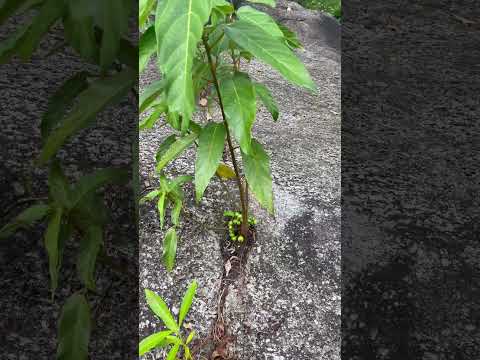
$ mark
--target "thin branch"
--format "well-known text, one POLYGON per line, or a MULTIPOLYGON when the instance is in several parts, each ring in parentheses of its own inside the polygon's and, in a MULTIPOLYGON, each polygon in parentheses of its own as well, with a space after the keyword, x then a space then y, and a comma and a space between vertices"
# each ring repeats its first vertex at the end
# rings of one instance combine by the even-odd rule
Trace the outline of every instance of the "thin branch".
POLYGON ((248 229, 248 208, 245 200, 245 196, 242 184, 241 183, 240 173, 235 154, 228 125, 226 118, 222 97, 220 92, 220 88, 216 73, 215 65, 213 63, 210 49, 207 38, 204 35, 203 42, 205 47, 208 60, 214 83, 216 89, 221 111, 223 120, 225 126, 227 137, 227 141, 235 173, 236 173, 236 179, 239 190, 242 209, 242 222, 241 231, 242 235, 246 236, 248 229))

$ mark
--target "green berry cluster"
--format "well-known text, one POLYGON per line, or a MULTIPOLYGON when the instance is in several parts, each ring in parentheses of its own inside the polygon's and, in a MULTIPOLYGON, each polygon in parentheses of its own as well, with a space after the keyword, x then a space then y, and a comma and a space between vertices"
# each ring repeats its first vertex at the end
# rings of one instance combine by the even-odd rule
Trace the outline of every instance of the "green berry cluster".
MULTIPOLYGON (((225 217, 229 218, 228 227, 230 238, 233 241, 243 242, 246 239, 240 234, 238 234, 240 226, 242 222, 242 214, 239 212, 229 211, 225 211, 224 214, 225 217)), ((253 217, 249 217, 248 221, 250 226, 253 226, 257 224, 257 220, 253 217)))

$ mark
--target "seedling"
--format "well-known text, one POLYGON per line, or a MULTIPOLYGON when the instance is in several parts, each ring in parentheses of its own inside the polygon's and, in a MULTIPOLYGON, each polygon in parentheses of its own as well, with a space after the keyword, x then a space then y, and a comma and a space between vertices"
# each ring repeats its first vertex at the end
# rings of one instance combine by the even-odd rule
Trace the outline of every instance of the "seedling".
MULTIPOLYGON (((278 120, 279 112, 277 104, 268 88, 264 85, 255 81, 241 69, 242 64, 255 58, 269 65, 291 82, 308 90, 315 91, 315 85, 304 66, 292 50, 302 47, 295 34, 266 14, 249 5, 247 1, 203 0, 140 1, 140 28, 145 29, 140 38, 140 50, 139 70, 143 71, 152 56, 156 55, 161 80, 155 81, 140 95, 140 112, 151 112, 139 125, 142 130, 150 130, 161 118, 174 134, 167 137, 160 146, 156 159, 156 170, 160 177, 164 176, 166 167, 189 147, 196 146, 194 183, 196 199, 199 203, 213 175, 228 174, 236 183, 239 194, 241 212, 231 218, 228 227, 231 241, 244 242, 251 234, 248 193, 252 194, 272 215, 274 211, 271 173, 269 155, 261 143, 252 137, 252 129, 260 103, 271 113, 274 122, 278 120), (206 121, 199 123, 192 121, 195 111, 207 111, 206 121), (156 8, 155 19, 150 26, 146 25, 148 16, 156 8), (209 109, 218 107, 221 117, 212 117, 209 109), (221 162, 226 148, 231 166, 221 162), (235 151, 237 145, 240 150, 240 158, 235 151)), ((172 239, 176 239, 176 227, 172 226, 166 234, 164 242, 164 259, 175 259, 176 246, 172 246, 172 239)), ((253 0, 249 2, 275 6, 275 0, 253 0)))
POLYGON ((178 354, 183 352, 183 360, 192 360, 191 350, 189 346, 195 335, 195 331, 191 329, 186 337, 181 330, 186 328, 183 322, 191 307, 197 287, 197 282, 193 281, 189 286, 183 297, 179 313, 178 320, 175 320, 164 300, 157 294, 150 290, 146 289, 145 294, 148 306, 163 323, 166 329, 151 335, 143 339, 139 345, 139 357, 156 348, 170 348, 166 360, 173 360, 177 359, 178 354))

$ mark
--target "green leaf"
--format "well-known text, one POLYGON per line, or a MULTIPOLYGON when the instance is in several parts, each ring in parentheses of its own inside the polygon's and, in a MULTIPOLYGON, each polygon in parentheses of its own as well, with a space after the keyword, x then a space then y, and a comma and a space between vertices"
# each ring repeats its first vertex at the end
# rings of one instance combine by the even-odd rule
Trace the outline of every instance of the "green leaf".
POLYGON ((124 38, 120 40, 120 47, 119 51, 118 58, 121 64, 125 64, 132 69, 138 71, 138 62, 139 52, 138 45, 134 45, 129 41, 124 38))
POLYGON ((85 194, 76 204, 76 206, 70 210, 70 218, 74 221, 76 226, 81 229, 86 228, 92 225, 104 226, 109 219, 108 210, 103 202, 103 196, 94 192, 90 192, 85 194))
POLYGON ((51 283, 52 298, 58 285, 59 255, 59 237, 61 224, 63 213, 63 209, 59 207, 54 209, 47 228, 45 233, 44 244, 48 255, 49 263, 50 285, 51 283))
POLYGON ((158 3, 156 16, 155 29, 157 40, 157 54, 159 66, 166 80, 166 94, 169 111, 179 113, 185 122, 184 129, 188 129, 188 123, 195 109, 194 94, 192 79, 192 68, 193 60, 197 51, 197 46, 201 39, 204 25, 209 19, 212 6, 212 0, 163 0, 158 3))
POLYGON ((181 326, 183 322, 191 307, 196 290, 198 286, 197 282, 194 280, 189 286, 183 297, 179 313, 178 325, 181 326))
POLYGON ((166 234, 163 243, 163 261, 168 271, 172 271, 175 263, 176 252, 177 246, 177 238, 176 231, 174 227, 173 227, 168 230, 166 234))
POLYGON ((150 107, 150 106, 165 89, 165 84, 164 80, 158 80, 149 85, 140 95, 139 100, 139 113, 142 113, 150 107))
POLYGON ((255 9, 250 6, 242 6, 237 12, 237 16, 243 21, 251 23, 252 25, 260 27, 267 32, 272 36, 279 38, 283 38, 283 33, 280 29, 275 21, 267 14, 261 11, 255 9))
POLYGON ((296 34, 287 27, 282 24, 278 23, 277 22, 278 27, 279 27, 283 34, 284 39, 289 47, 293 49, 297 48, 302 49, 303 47, 298 38, 296 34))
POLYGON ((141 204, 147 201, 151 201, 157 197, 160 193, 160 191, 158 190, 153 190, 146 195, 140 199, 140 204, 141 204))
POLYGON ((155 53, 157 47, 155 31, 155 27, 153 25, 147 29, 141 36, 139 43, 139 72, 142 73, 149 61, 151 56, 155 53))
POLYGON ((200 201, 207 186, 210 180, 214 175, 222 158, 224 147, 226 132, 224 124, 218 123, 210 123, 202 129, 199 138, 199 146, 197 152, 195 167, 195 179, 196 199, 198 203, 200 201))
POLYGON ((176 135, 172 134, 163 140, 163 141, 159 147, 156 154, 156 162, 158 162, 161 158, 167 151, 174 142, 175 144, 176 139, 176 135))
POLYGON ((193 180, 193 178, 192 176, 184 175, 185 176, 180 176, 175 178, 171 181, 171 185, 170 189, 181 186, 186 183, 193 180))
POLYGON ((173 345, 179 344, 177 345, 182 345, 182 340, 175 336, 168 336, 167 335, 166 340, 169 344, 175 344, 173 345))
POLYGON ((0 26, 7 19, 13 15, 20 13, 36 5, 40 4, 44 0, 4 0, 0 7, 0 26))
POLYGON ((63 0, 46 0, 41 7, 37 16, 35 17, 27 31, 22 36, 20 45, 17 50, 18 53, 23 60, 28 60, 39 44, 43 36, 47 33, 49 29, 63 14, 65 5, 63 0))
POLYGON ((25 24, 19 28, 15 33, 11 35, 5 40, 0 43, 0 63, 5 63, 9 61, 12 56, 14 56, 18 48, 21 43, 22 38, 29 28, 29 24, 25 24))
POLYGON ((165 215, 166 197, 166 193, 164 192, 162 192, 157 203, 158 213, 159 211, 160 228, 163 229, 165 215))
POLYGON ((67 242, 71 237, 73 233, 74 227, 72 223, 70 222, 62 221, 60 228, 58 244, 58 272, 60 272, 63 261, 63 256, 65 247, 67 242))
POLYGON ((235 138, 244 152, 249 154, 251 141, 251 130, 255 120, 256 110, 256 101, 255 90, 252 83, 247 75, 243 73, 236 73, 233 77, 229 77, 223 80, 220 84, 220 90, 222 97, 227 122, 235 138))
POLYGON ((75 207, 82 198, 93 191, 104 185, 108 183, 121 184, 125 183, 129 180, 128 173, 125 169, 120 169, 109 168, 98 170, 91 174, 86 175, 79 179, 79 180, 74 186, 72 190, 71 203, 71 208, 75 207))
POLYGON ((216 171, 217 176, 218 176, 223 179, 231 179, 236 178, 236 175, 234 170, 230 167, 222 163, 220 163, 216 171))
POLYGON ((242 159, 243 159, 245 175, 249 186, 255 196, 261 205, 267 209, 270 213, 274 213, 272 185, 272 181, 269 156, 265 151, 260 143, 253 139, 252 144, 251 153, 249 154, 242 153, 242 159))
POLYGON ((289 48, 284 41, 271 35, 262 28, 250 22, 242 20, 238 20, 225 29, 225 34, 240 47, 249 52, 262 61, 268 64, 280 72, 285 78, 293 83, 306 88, 312 91, 316 90, 315 85, 308 73, 305 67, 302 63, 289 48))
POLYGON ((146 129, 150 129, 155 125, 156 121, 160 118, 162 114, 166 112, 167 109, 165 105, 161 104, 156 106, 155 106, 154 110, 151 115, 150 115, 143 120, 139 123, 139 130, 141 131, 146 129))
POLYGON ((185 346, 184 349, 185 355, 185 359, 187 360, 191 360, 192 358, 190 350, 188 346, 185 346))
POLYGON ((174 206, 172 210, 171 211, 171 219, 172 223, 176 226, 178 226, 180 214, 182 209, 183 203, 180 199, 175 199, 174 202, 174 206))
POLYGON ((166 330, 164 331, 158 332, 151 335, 145 338, 140 342, 139 347, 139 356, 141 356, 153 349, 158 347, 162 347, 166 345, 167 343, 163 340, 165 340, 166 336, 170 335, 172 332, 171 330, 166 330))
POLYGON ((42 203, 37 204, 33 205, 20 213, 13 221, 3 226, 0 230, 0 239, 4 239, 9 237, 17 230, 21 228, 26 228, 32 225, 46 216, 50 210, 50 206, 46 205, 42 203))
POLYGON ((200 91, 206 87, 211 77, 209 65, 198 59, 195 59, 192 71, 193 84, 195 92, 195 98, 200 94, 200 91))
POLYGON ((175 333, 179 333, 179 327, 172 315, 166 304, 162 298, 151 290, 145 289, 146 301, 150 308, 155 314, 157 316, 161 319, 166 327, 175 333))
POLYGON ((68 109, 73 103, 77 96, 88 87, 88 80, 87 82, 88 73, 83 71, 76 74, 64 83, 49 100, 49 103, 46 111, 42 118, 41 125, 41 131, 42 139, 46 139, 56 125, 61 122, 61 121, 68 109))
POLYGON ((131 0, 103 0, 97 3, 99 17, 96 19, 98 24, 103 30, 100 52, 100 66, 105 69, 110 66, 117 56, 120 46, 120 40, 128 28, 128 23, 130 12, 132 8, 131 0))
POLYGON ((85 1, 71 0, 66 0, 66 4, 67 8, 66 15, 63 20, 65 38, 70 45, 84 58, 90 61, 98 62, 99 50, 97 44, 94 28, 95 16, 95 7, 92 0, 85 1))
POLYGON ((267 5, 271 7, 275 7, 276 5, 276 1, 274 0, 248 0, 249 2, 254 3, 262 4, 267 5))
POLYGON ((224 14, 227 15, 233 13, 235 9, 231 3, 225 0, 212 0, 212 8, 220 11, 224 14))
POLYGON ((53 200, 59 205, 65 208, 70 208, 70 186, 62 170, 58 161, 54 161, 51 166, 48 179, 49 193, 53 200))
POLYGON ((72 110, 64 120, 61 126, 54 130, 47 139, 41 153, 39 160, 40 164, 45 164, 58 150, 66 140, 70 136, 89 125, 95 118, 97 113, 109 105, 120 101, 134 84, 137 78, 137 72, 127 68, 111 77, 99 79, 93 83, 79 95, 77 103, 72 110))
POLYGON ((188 345, 193 339, 196 333, 193 329, 189 334, 186 340, 186 344, 188 345))
POLYGON ((273 120, 277 122, 279 114, 278 106, 275 100, 269 90, 265 85, 259 83, 255 83, 254 85, 255 87, 255 91, 257 95, 261 100, 265 106, 272 116, 273 120))
POLYGON ((91 319, 90 308, 83 294, 77 293, 68 298, 62 309, 59 321, 58 337, 57 360, 88 360, 88 346, 90 338, 91 328, 91 319))
POLYGON ((155 6, 157 0, 140 0, 139 5, 139 22, 138 26, 142 28, 155 6))
POLYGON ((171 161, 176 158, 198 138, 198 133, 191 133, 183 137, 179 138, 173 143, 170 146, 160 158, 157 163, 156 167, 156 171, 159 172, 171 161))
POLYGON ((166 360, 175 360, 178 358, 176 358, 178 351, 180 347, 180 345, 179 344, 175 344, 171 349, 168 354, 166 360))
POLYGON ((96 260, 103 242, 102 228, 98 226, 89 226, 86 230, 80 244, 77 262, 77 270, 82 283, 90 290, 95 290, 95 277, 94 279, 96 260))
POLYGON ((135 223, 136 231, 138 231, 139 225, 139 217, 140 211, 139 213, 140 195, 140 182, 139 159, 139 139, 138 135, 134 132, 132 132, 131 145, 132 167, 131 166, 132 174, 132 184, 134 199, 134 205, 135 223))

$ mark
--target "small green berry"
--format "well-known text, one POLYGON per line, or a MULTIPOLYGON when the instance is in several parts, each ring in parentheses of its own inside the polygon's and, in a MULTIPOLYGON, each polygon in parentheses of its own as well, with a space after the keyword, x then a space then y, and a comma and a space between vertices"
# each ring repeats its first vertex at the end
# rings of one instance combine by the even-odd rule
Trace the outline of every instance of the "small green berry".
POLYGON ((245 241, 244 240, 244 237, 241 235, 238 236, 238 241, 241 242, 245 241))

